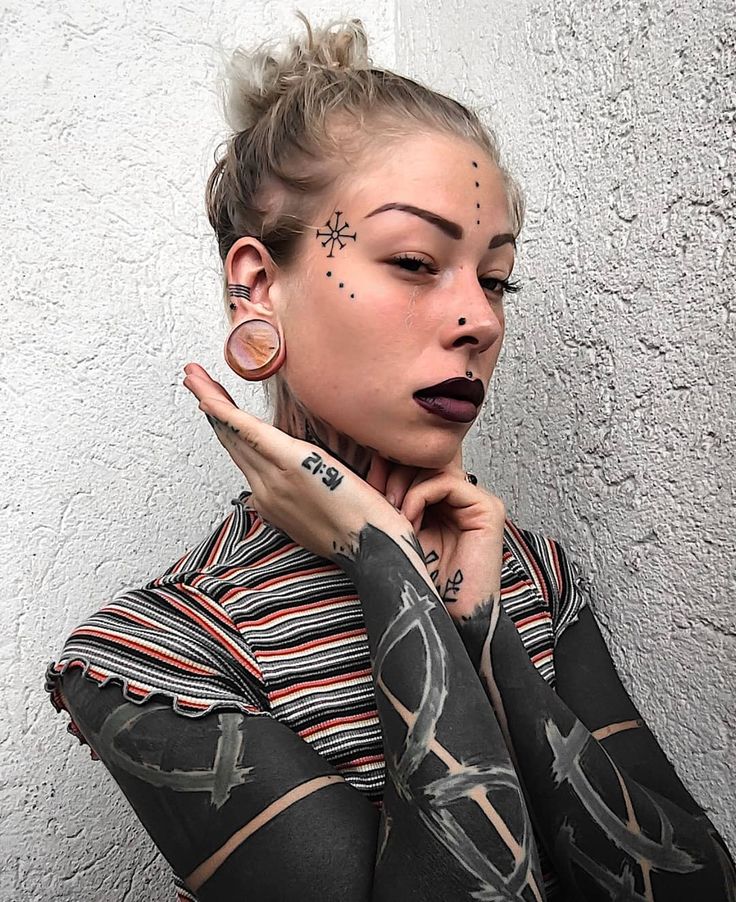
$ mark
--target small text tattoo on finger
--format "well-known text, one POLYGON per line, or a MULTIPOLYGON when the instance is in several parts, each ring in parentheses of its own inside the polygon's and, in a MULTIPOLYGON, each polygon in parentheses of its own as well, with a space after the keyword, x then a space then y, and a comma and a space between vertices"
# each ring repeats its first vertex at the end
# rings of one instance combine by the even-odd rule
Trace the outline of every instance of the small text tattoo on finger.
POLYGON ((330 466, 326 466, 322 458, 318 453, 314 452, 302 461, 302 466, 309 470, 315 475, 320 476, 324 471, 325 475, 322 478, 322 482, 332 491, 342 482, 343 477, 336 468, 330 466))
POLYGON ((208 421, 213 428, 217 429, 218 426, 227 428, 231 431, 235 433, 239 433, 240 431, 238 428, 231 424, 220 420, 212 415, 208 414, 205 414, 208 421))

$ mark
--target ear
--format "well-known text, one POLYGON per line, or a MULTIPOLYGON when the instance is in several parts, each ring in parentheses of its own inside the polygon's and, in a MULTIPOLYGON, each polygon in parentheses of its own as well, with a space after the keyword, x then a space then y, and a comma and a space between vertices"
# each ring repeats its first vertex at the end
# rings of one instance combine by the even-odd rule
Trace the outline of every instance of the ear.
POLYGON ((249 298, 231 295, 230 304, 236 304, 236 309, 229 309, 230 320, 239 320, 246 316, 274 316, 274 307, 272 301, 272 287, 277 274, 277 268, 269 252, 261 242, 250 236, 244 236, 235 242, 228 253, 224 266, 228 286, 233 285, 244 286, 249 289, 249 298))

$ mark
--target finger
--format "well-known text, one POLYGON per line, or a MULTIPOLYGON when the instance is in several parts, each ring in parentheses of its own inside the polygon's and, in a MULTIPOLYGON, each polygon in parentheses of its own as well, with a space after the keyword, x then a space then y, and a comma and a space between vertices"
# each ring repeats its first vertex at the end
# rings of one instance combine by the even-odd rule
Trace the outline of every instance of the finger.
POLYGON ((213 393, 224 398, 237 407, 234 400, 221 384, 212 379, 200 366, 195 370, 190 370, 182 383, 199 398, 202 394, 213 393))
POLYGON ((283 470, 294 464, 294 439, 284 433, 247 412, 240 409, 220 393, 204 388, 200 385, 193 385, 192 389, 200 399, 199 408, 207 417, 221 441, 232 455, 232 446, 237 445, 242 459, 236 462, 240 466, 243 461, 249 468, 262 468, 265 461, 283 470))
POLYGON ((227 400, 235 407, 234 402, 230 401, 226 396, 224 392, 218 392, 211 384, 200 378, 196 377, 187 377, 183 382, 184 386, 201 402, 210 399, 216 399, 227 400))
POLYGON ((407 491, 402 508, 402 512, 406 518, 413 522, 423 512, 426 507, 438 504, 445 501, 452 507, 469 507, 477 503, 477 492, 472 491, 476 488, 470 484, 459 480, 456 475, 443 472, 426 480, 416 483, 407 491))
POLYGON ((385 495, 387 499, 392 504, 399 510, 402 506, 406 492, 423 470, 420 468, 398 464, 393 466, 389 472, 388 478, 386 482, 386 488, 385 495))

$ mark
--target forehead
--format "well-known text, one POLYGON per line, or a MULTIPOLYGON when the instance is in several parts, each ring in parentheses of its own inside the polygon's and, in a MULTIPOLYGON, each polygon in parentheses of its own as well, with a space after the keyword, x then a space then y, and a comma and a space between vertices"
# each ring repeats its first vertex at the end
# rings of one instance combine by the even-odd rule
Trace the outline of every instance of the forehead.
POLYGON ((368 151, 342 184, 338 200, 343 204, 350 203, 358 211, 372 209, 383 201, 400 201, 459 216, 475 216, 475 204, 478 199, 487 216, 493 210, 496 216, 507 217, 508 200, 501 172, 482 147, 464 138, 435 134, 415 135, 391 142, 385 147, 368 151))

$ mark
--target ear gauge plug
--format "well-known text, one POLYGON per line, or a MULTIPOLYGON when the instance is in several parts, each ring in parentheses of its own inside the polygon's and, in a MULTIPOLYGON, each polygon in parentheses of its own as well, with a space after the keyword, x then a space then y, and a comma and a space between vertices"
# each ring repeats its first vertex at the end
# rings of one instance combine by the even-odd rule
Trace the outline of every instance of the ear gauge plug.
POLYGON ((249 381, 261 381, 271 376, 281 368, 285 358, 285 346, 281 333, 269 321, 258 318, 243 319, 231 329, 224 346, 224 357, 229 367, 240 376, 249 381))
MULTIPOLYGON (((285 357, 285 347, 281 332, 268 321, 260 318, 250 317, 242 320, 234 325, 227 336, 224 347, 224 357, 229 367, 240 376, 249 381, 260 381, 273 375, 283 364, 285 357)), ((239 298, 250 300, 251 291, 249 286, 238 284, 228 284, 228 292, 231 298, 239 298)), ((230 310, 237 309, 236 304, 231 302, 230 310)))

